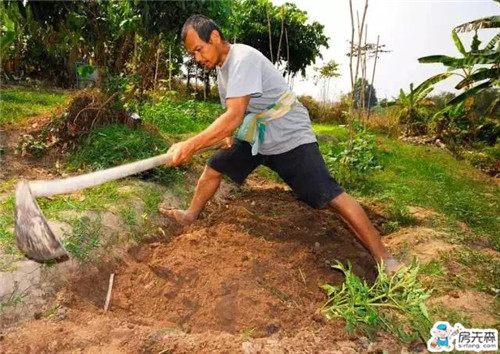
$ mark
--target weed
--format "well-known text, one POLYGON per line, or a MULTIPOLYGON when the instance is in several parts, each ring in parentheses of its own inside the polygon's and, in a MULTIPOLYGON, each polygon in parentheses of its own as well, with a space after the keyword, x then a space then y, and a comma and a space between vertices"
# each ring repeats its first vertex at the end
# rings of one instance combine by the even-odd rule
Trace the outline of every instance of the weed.
POLYGON ((66 249, 77 259, 81 261, 89 261, 89 252, 99 245, 99 233, 101 226, 101 220, 99 219, 91 221, 89 217, 82 217, 77 219, 71 234, 66 234, 63 242, 66 249))
POLYGON ((120 213, 123 219, 127 225, 131 226, 135 226, 136 224, 136 218, 135 214, 133 210, 129 208, 122 208, 120 211, 120 213))
POLYGON ((378 326, 397 335, 401 340, 408 342, 419 336, 425 341, 428 339, 431 322, 424 303, 430 296, 430 292, 422 287, 418 280, 419 264, 415 258, 410 266, 400 268, 394 275, 388 276, 384 271, 383 264, 378 264, 378 276, 373 285, 369 286, 366 281, 362 281, 352 272, 351 263, 346 267, 339 261, 332 267, 343 272, 345 276, 345 281, 341 287, 325 284, 321 287, 326 290, 328 299, 320 312, 328 319, 339 317, 345 319, 347 332, 352 333, 356 327, 370 334, 374 327, 378 326))
POLYGON ((245 328, 242 332, 242 336, 247 339, 252 337, 255 331, 255 328, 245 328))

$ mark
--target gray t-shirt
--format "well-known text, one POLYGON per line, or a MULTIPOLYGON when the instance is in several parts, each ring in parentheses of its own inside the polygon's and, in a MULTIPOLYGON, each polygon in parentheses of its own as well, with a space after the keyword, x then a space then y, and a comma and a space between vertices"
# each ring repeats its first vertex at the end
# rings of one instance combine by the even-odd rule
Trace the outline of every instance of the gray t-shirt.
MULTIPOLYGON (((232 44, 226 60, 222 66, 217 68, 217 80, 219 93, 222 105, 225 109, 225 100, 232 97, 251 96, 247 111, 253 113, 263 112, 271 104, 275 103, 288 88, 287 83, 279 72, 265 56, 257 50, 244 44, 232 44)), ((289 151, 300 145, 315 142, 316 138, 311 127, 311 123, 307 109, 299 101, 287 114, 282 117, 268 122, 263 143, 259 148, 259 153, 265 155, 274 155, 289 151)))

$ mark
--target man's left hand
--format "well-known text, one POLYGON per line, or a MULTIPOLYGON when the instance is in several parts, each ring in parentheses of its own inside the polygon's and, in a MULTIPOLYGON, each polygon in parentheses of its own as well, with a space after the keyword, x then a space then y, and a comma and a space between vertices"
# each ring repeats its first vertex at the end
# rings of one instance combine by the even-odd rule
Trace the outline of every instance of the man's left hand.
POLYGON ((182 141, 184 142, 177 143, 172 145, 167 152, 167 153, 171 155, 172 157, 168 164, 170 166, 177 166, 187 161, 194 155, 196 151, 192 143, 188 141, 182 141))

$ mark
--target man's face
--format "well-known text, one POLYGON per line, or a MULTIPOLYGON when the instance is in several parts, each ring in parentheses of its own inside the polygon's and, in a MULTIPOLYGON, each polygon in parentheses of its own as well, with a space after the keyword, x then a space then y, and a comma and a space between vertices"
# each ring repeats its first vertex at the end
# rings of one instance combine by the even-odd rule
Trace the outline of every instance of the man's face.
POLYGON ((193 55, 196 61, 207 69, 213 69, 219 62, 220 58, 219 51, 220 37, 217 31, 213 31, 211 35, 208 43, 202 40, 198 35, 194 29, 190 28, 187 32, 186 38, 184 44, 185 47, 188 52, 193 55))

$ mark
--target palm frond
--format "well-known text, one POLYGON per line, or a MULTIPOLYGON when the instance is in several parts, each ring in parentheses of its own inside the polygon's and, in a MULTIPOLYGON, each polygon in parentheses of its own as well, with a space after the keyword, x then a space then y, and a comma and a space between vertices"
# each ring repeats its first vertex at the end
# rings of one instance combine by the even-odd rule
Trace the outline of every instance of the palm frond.
POLYGON ((498 33, 491 39, 485 48, 485 50, 493 50, 496 44, 499 43, 500 43, 500 33, 498 33))

